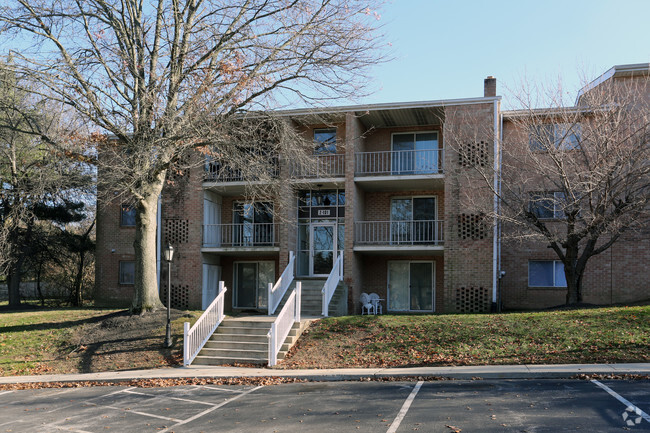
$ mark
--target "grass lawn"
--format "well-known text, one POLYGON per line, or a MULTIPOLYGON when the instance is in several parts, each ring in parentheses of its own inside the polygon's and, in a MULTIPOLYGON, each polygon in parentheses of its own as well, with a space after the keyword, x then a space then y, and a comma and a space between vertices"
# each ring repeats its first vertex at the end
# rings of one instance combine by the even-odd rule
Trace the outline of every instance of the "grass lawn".
POLYGON ((370 316, 351 316, 324 319, 313 324, 288 357, 279 367, 286 368, 389 367, 396 366, 427 366, 501 364, 617 363, 650 361, 650 306, 625 307, 522 313, 467 315, 434 315, 418 316, 396 315, 370 316))
POLYGON ((201 312, 176 312, 172 328, 176 344, 171 350, 162 348, 165 329, 165 311, 158 312, 143 319, 139 316, 132 316, 123 310, 59 308, 49 309, 24 308, 20 310, 8 310, 5 302, 0 307, 0 372, 1 376, 32 374, 89 372, 137 368, 154 368, 163 365, 175 365, 182 361, 180 351, 182 347, 182 321, 194 322, 201 312))

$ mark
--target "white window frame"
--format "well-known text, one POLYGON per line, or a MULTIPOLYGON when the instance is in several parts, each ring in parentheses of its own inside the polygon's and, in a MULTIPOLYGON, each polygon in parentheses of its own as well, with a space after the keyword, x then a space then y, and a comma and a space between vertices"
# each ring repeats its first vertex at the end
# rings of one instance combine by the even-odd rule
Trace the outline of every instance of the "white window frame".
POLYGON ((532 126, 532 128, 538 128, 543 127, 548 129, 549 136, 544 137, 542 141, 539 140, 541 133, 537 132, 535 136, 530 130, 528 139, 529 149, 534 152, 546 152, 548 142, 553 141, 553 148, 560 150, 572 150, 580 148, 579 142, 581 137, 581 124, 577 123, 573 124, 569 123, 541 123, 532 126), (570 137, 577 137, 577 139, 570 139, 570 137))
MULTIPOLYGON (((257 305, 259 300, 259 290, 261 290, 259 286, 259 263, 271 263, 273 268, 273 282, 275 282, 276 276, 276 262, 273 260, 238 260, 233 262, 233 286, 232 307, 235 309, 243 309, 252 308, 265 310, 267 307, 265 306, 261 307, 257 305), (236 305, 239 296, 238 292, 237 269, 237 264, 246 264, 251 263, 257 264, 256 282, 255 283, 256 288, 256 293, 255 297, 256 301, 256 307, 241 307, 236 305)), ((263 290, 267 290, 264 286, 263 290)), ((267 306, 268 304, 268 298, 267 300, 267 306)))
MULTIPOLYGON (((536 288, 541 287, 562 288, 567 288, 566 282, 564 286, 555 285, 556 277, 556 264, 564 265, 560 260, 528 260, 528 287, 532 287, 536 288), (553 285, 534 285, 531 283, 530 266, 531 262, 538 262, 553 263, 552 269, 554 274, 552 276, 553 280, 553 285)), ((565 283, 566 281, 566 275, 565 277, 565 283)))
POLYGON ((432 313, 436 311, 436 260, 388 260, 386 267, 386 274, 387 278, 386 283, 386 291, 387 297, 386 302, 387 312, 392 312, 432 313), (413 263, 432 263, 432 310, 411 310, 410 307, 411 303, 410 294, 410 282, 411 276, 409 267, 409 289, 408 287, 409 298, 408 302, 409 308, 408 310, 400 310, 390 309, 390 263, 408 263, 409 265, 413 263))
POLYGON ((563 200, 565 200, 566 194, 560 191, 548 191, 544 192, 534 192, 530 194, 533 195, 541 196, 541 200, 546 198, 553 201, 553 216, 549 217, 542 217, 538 216, 535 208, 540 204, 535 202, 532 198, 529 202, 529 209, 536 215, 538 219, 543 220, 561 220, 566 219, 566 215, 561 207, 558 206, 558 203, 563 200))
POLYGON ((120 260, 119 263, 118 276, 118 280, 120 285, 131 285, 131 286, 135 284, 135 261, 133 260, 120 260), (122 277, 123 277, 122 266, 126 263, 132 263, 133 265, 133 281, 124 281, 122 277))
POLYGON ((313 131, 314 150, 314 154, 319 155, 332 155, 337 153, 338 148, 337 143, 338 145, 338 131, 336 127, 327 127, 325 128, 314 128, 313 131), (321 142, 316 140, 316 134, 319 132, 323 132, 327 131, 334 131, 334 142, 333 140, 334 148, 334 152, 328 151, 318 151, 318 149, 322 149, 321 145, 325 143, 331 143, 329 142, 321 142))

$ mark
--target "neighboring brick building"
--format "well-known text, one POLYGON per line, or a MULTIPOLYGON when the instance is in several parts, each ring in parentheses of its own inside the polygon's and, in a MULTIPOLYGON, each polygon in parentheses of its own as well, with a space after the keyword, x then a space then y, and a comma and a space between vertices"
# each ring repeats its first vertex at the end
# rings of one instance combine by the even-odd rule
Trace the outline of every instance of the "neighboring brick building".
MULTIPOLYGON (((179 308, 203 308, 216 296, 217 282, 222 279, 228 288, 226 304, 237 310, 265 310, 267 283, 276 281, 289 261, 290 252, 296 253, 296 279, 324 281, 338 255, 343 254, 343 277, 349 313, 359 313, 361 292, 377 292, 384 301, 384 312, 438 313, 488 311, 497 300, 497 287, 501 285, 503 305, 508 308, 540 308, 562 303, 566 290, 558 287, 528 287, 528 260, 555 260, 551 251, 540 245, 501 246, 492 223, 474 209, 494 203, 493 193, 471 170, 473 163, 493 167, 502 131, 509 132, 508 112, 502 112, 494 78, 486 78, 484 97, 452 100, 354 106, 317 110, 333 119, 328 125, 309 124, 307 133, 314 135, 317 172, 304 174, 298 185, 286 181, 283 196, 291 195, 288 222, 276 223, 270 208, 278 205, 272 200, 254 205, 244 200, 244 181, 231 172, 223 173, 215 163, 193 169, 164 190, 159 206, 160 244, 170 241, 176 250, 172 271, 172 305, 179 308), (458 152, 445 145, 445 138, 453 135, 463 150, 458 152), (507 273, 499 280, 501 269, 507 273)), ((101 305, 129 305, 132 296, 133 212, 119 203, 98 207, 96 286, 95 300, 101 305)), ((619 241, 611 250, 590 262, 584 286, 585 301, 597 303, 626 302, 648 298, 646 262, 650 259, 650 236, 619 241)), ((282 111, 287 118, 307 119, 315 110, 282 111)), ((161 272, 161 287, 166 288, 166 272, 161 272)), ((617 79, 615 72, 605 79, 617 79)))

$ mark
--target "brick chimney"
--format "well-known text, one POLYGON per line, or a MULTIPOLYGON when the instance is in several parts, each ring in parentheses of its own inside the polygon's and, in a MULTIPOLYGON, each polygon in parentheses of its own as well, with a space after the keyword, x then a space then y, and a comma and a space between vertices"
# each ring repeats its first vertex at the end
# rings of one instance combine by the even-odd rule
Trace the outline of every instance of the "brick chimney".
POLYGON ((496 96, 496 80, 497 79, 492 76, 488 76, 484 81, 484 97, 492 97, 496 96))

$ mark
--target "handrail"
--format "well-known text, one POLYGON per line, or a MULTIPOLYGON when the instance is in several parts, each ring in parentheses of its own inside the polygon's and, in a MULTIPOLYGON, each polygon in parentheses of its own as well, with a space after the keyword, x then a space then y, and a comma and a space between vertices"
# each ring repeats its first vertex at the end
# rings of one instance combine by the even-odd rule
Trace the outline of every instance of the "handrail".
POLYGON ((271 283, 268 284, 268 295, 267 299, 268 309, 268 315, 273 315, 279 305, 287 290, 293 281, 294 277, 294 271, 295 255, 291 250, 289 253, 289 261, 285 269, 282 274, 274 285, 271 283))
POLYGON ((214 247, 218 248, 229 247, 235 248, 240 247, 258 247, 279 246, 279 225, 275 223, 232 223, 228 224, 203 224, 203 247, 214 247))
POLYGON ((443 149, 418 149, 414 150, 385 151, 363 152, 355 153, 355 176, 384 176, 409 175, 442 174, 443 170, 444 153, 443 149))
POLYGON ((310 156, 313 158, 312 163, 305 167, 296 164, 296 165, 292 167, 292 175, 297 178, 329 178, 344 177, 345 173, 345 154, 332 154, 329 153, 325 154, 317 154, 310 156))
POLYGON ((444 220, 394 220, 392 221, 359 221, 355 222, 355 245, 443 245, 444 241, 444 220))
POLYGON ((298 281, 295 288, 290 295, 286 303, 278 315, 276 319, 272 324, 267 336, 268 340, 268 365, 271 367, 277 364, 277 356, 292 327, 295 322, 300 322, 301 288, 302 283, 298 281))
POLYGON ((322 295, 322 315, 328 318, 329 304, 339 283, 339 282, 343 280, 343 255, 341 252, 336 260, 330 273, 321 291, 322 295))
POLYGON ((189 322, 184 322, 183 359, 184 366, 189 366, 212 335, 218 326, 224 320, 224 296, 227 290, 223 281, 219 281, 219 292, 217 296, 202 314, 191 328, 189 322))

